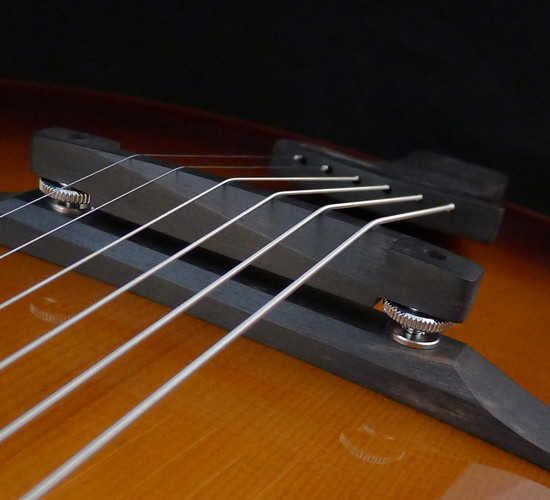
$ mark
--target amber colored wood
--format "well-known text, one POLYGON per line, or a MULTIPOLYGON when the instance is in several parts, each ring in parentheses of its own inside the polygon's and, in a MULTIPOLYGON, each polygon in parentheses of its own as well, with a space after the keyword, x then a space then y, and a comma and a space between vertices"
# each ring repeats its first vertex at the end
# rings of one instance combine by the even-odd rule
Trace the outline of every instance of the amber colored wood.
MULTIPOLYGON (((50 498, 550 498, 550 473, 482 441, 370 391, 246 339, 241 338, 53 491, 50 498)), ((27 170, 28 141, 33 131, 48 126, 70 127, 118 139, 128 150, 182 152, 268 153, 274 138, 288 134, 166 105, 89 93, 6 83, 0 84, 0 189, 18 191, 34 188, 37 180, 27 170)), ((481 263, 487 270, 475 307, 467 321, 449 333, 468 343, 533 394, 550 405, 548 310, 550 295, 550 220, 510 206, 502 232, 495 246, 452 240, 453 249, 481 263)), ((17 498, 222 335, 222 330, 190 317, 181 317, 0 446, 0 498, 17 498)), ((0 422, 2 426, 167 311, 163 307, 129 293, 0 374, 0 422)), ((7 355, 110 290, 108 286, 75 273, 1 312, 0 357, 7 355)), ((55 271, 55 266, 21 254, 0 262, 0 301, 55 271)))

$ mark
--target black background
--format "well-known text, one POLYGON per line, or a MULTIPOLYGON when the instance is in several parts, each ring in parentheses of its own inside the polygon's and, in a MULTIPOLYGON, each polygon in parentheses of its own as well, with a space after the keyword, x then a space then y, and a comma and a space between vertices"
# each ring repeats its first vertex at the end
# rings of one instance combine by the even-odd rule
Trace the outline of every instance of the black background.
POLYGON ((0 77, 73 86, 162 100, 262 123, 327 140, 392 159, 416 149, 431 149, 507 172, 511 178, 508 199, 549 214, 550 162, 550 43, 547 35, 550 24, 550 2, 347 2, 205 2, 114 2, 110 3, 16 2, 1 7, 0 77))

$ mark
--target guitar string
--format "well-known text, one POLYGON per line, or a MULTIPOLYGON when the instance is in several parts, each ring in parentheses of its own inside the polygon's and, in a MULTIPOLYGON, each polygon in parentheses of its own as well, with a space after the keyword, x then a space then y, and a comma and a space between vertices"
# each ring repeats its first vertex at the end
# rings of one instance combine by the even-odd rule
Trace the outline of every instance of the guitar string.
POLYGON ((172 173, 182 169, 183 167, 178 167, 175 169, 164 173, 108 201, 98 206, 93 208, 74 218, 70 219, 66 222, 10 250, 0 255, 0 260, 1 260, 11 255, 52 234, 101 209, 151 184, 172 173))
MULTIPOLYGON (((53 192, 69 187, 88 179, 124 162, 140 156, 152 158, 156 157, 177 158, 194 158, 239 159, 271 159, 272 155, 259 155, 237 154, 233 155, 219 154, 188 154, 166 153, 135 153, 107 165, 96 171, 86 175, 62 186, 53 192)), ((44 194, 26 203, 7 212, 0 214, 0 219, 8 216, 20 210, 47 198, 52 194, 44 194)), ((198 168, 196 169, 211 168, 219 169, 228 168, 249 168, 253 169, 268 168, 265 166, 232 166, 220 165, 218 166, 185 166, 185 168, 198 168)), ((300 155, 282 156, 277 158, 278 160, 291 159, 297 160, 300 155)), ((288 169, 293 167, 287 166, 270 166, 270 169, 284 168, 288 169)), ((320 167, 302 165, 301 168, 318 168, 320 167)))
MULTIPOLYGON (((174 172, 190 168, 213 169, 218 169, 218 166, 179 166, 164 173, 155 178, 148 181, 128 191, 123 193, 108 201, 83 213, 52 229, 0 255, 0 260, 20 251, 25 248, 60 230, 93 213, 102 209, 111 204, 124 198, 137 191, 174 172)), ((47 194, 17 208, 10 211, 2 215, 7 215, 51 195, 47 194)), ((332 177, 326 176, 317 180, 325 181, 332 177)), ((227 167, 226 168, 240 169, 240 166, 235 166, 227 167)), ((284 177, 273 178, 285 181, 284 177)), ((249 168, 262 168, 264 167, 250 166, 249 168)), ((279 167, 282 168, 289 168, 287 167, 279 167)), ((298 177, 296 180, 300 180, 298 177)))
MULTIPOLYGON (((69 187, 75 184, 88 179, 124 162, 141 155, 139 154, 133 154, 108 165, 92 173, 82 177, 72 182, 65 185, 64 187, 69 187)), ((38 202, 50 196, 49 194, 44 194, 33 200, 27 202, 23 205, 4 213, 0 214, 0 219, 10 215, 20 210, 38 202)))
MULTIPOLYGON (((296 232, 314 219, 329 211, 411 201, 419 201, 423 198, 419 195, 332 204, 321 207, 294 225, 279 236, 224 274, 136 336, 120 346, 108 355, 90 367, 63 386, 0 430, 0 443, 6 439, 88 380, 100 371, 109 365, 150 336, 167 323, 190 308, 215 289, 222 285, 262 256, 275 246, 296 232)), ((295 194, 316 194, 310 191, 295 194)))
MULTIPOLYGON (((292 195, 293 193, 304 194, 316 194, 343 191, 357 192, 362 191, 385 190, 389 189, 388 185, 380 186, 364 186, 344 188, 329 188, 322 190, 281 191, 273 193, 205 235, 191 243, 145 272, 115 290, 65 321, 0 361, 0 371, 71 326, 143 281, 155 273, 186 254, 237 221, 241 219, 259 207, 280 196, 292 195)), ((232 179, 226 179, 188 201, 191 202, 232 181, 232 179)), ((285 178, 269 178, 233 178, 247 181, 254 180, 265 181, 269 179, 280 180, 285 178)), ((320 179, 311 177, 302 180, 320 179)), ((357 179, 354 177, 347 180, 357 179)))
MULTIPOLYGON (((83 264, 120 243, 132 237, 156 223, 162 220, 209 193, 213 190, 208 190, 195 197, 182 203, 144 224, 131 231, 125 235, 95 251, 91 254, 85 257, 14 296, 0 303, 0 311, 5 308, 83 264)), ((303 181, 354 182, 359 180, 359 176, 341 177, 295 177, 231 178, 217 185, 215 189, 234 182, 245 181, 279 181, 283 182, 298 181, 303 181)), ((155 178, 127 193, 98 207, 93 210, 98 210, 106 205, 115 201, 175 171, 186 167, 178 167, 178 168, 155 178)), ((40 239, 35 237, 35 239, 0 256, 0 260, 5 256, 18 250, 40 239)), ((67 225, 66 223, 40 237, 46 236, 67 225)), ((69 222, 79 220, 76 217, 69 222)), ((328 191, 332 193, 336 191, 328 191)))
MULTIPOLYGON (((337 256, 374 227, 392 222, 454 210, 455 205, 451 204, 378 218, 363 226, 327 255, 280 292, 254 313, 209 348, 122 417, 46 477, 21 498, 29 500, 39 498, 50 491, 80 466, 94 455, 157 403, 177 387, 191 375, 261 319, 337 256)), ((154 325, 163 321, 161 317, 154 325)))

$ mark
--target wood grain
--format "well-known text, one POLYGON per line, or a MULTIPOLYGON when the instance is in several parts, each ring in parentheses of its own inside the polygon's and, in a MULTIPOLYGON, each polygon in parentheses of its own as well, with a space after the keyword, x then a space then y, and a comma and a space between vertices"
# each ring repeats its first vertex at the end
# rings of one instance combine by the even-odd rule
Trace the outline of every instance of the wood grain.
MULTIPOLYGON (((51 498, 256 498, 306 497, 341 498, 488 498, 496 493, 515 498, 550 498, 550 473, 451 427, 309 365, 245 339, 240 339, 52 492, 51 498)), ((52 125, 80 129, 121 140, 126 148, 142 151, 268 153, 273 140, 283 133, 163 105, 78 92, 5 84, 0 87, 0 128, 1 188, 16 191, 34 188, 37 182, 27 171, 28 142, 32 131, 52 125)), ((502 233, 493 247, 453 239, 452 248, 487 268, 478 299, 468 320, 449 334, 468 343, 538 398, 550 404, 550 381, 547 358, 550 347, 546 317, 550 302, 549 221, 509 206, 502 233)), ((222 330, 189 317, 178 319, 22 431, 0 445, 0 490, 2 498, 18 497, 223 334, 222 330)), ((0 374, 0 424, 4 424, 114 348, 167 309, 128 293, 116 302, 0 374)), ((72 275, 0 313, 3 334, 0 341, 0 354, 4 356, 51 327, 50 322, 72 313, 110 291, 108 286, 79 275, 72 275)), ((15 255, 0 264, 0 301, 51 273, 56 267, 24 255, 15 255)))

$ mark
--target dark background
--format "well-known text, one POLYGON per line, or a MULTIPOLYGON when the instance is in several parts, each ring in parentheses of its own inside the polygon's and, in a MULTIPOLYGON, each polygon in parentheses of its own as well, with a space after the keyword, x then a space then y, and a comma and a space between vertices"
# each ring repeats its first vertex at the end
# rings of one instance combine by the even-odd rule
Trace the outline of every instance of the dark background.
POLYGON ((110 3, 16 2, 0 7, 2 27, 0 34, 0 77, 73 86, 167 101, 253 121, 327 140, 387 158, 394 158, 416 149, 428 148, 507 172, 512 178, 507 198, 538 211, 550 214, 548 195, 550 184, 550 85, 549 2, 368 2, 215 2, 208 0, 199 2, 115 2, 110 3))

